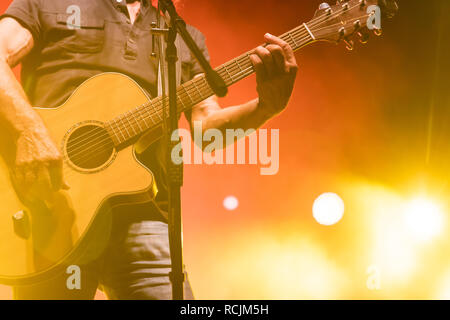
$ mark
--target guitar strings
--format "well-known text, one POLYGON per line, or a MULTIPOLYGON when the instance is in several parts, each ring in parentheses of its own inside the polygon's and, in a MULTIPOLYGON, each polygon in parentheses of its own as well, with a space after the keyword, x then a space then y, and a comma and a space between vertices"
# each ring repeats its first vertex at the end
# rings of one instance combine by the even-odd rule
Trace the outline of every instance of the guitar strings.
MULTIPOLYGON (((122 129, 126 130, 129 136, 131 136, 127 128, 133 129, 135 135, 136 131, 134 127, 126 116, 130 111, 124 114, 126 115, 121 115, 117 118, 112 120, 109 124, 114 132, 113 124, 114 122, 116 127, 125 139, 127 139, 123 133, 122 129), (129 124, 129 127, 124 123, 124 117, 129 124), (121 126, 117 125, 117 121, 123 122, 121 126)), ((194 85, 186 84, 186 86, 179 89, 183 89, 187 92, 185 94, 181 93, 180 95, 184 95, 184 97, 180 97, 180 101, 183 105, 183 98, 189 97, 192 102, 196 100, 190 96, 190 93, 194 94, 195 90, 201 91, 205 91, 203 90, 208 88, 203 87, 203 83, 201 88, 196 87, 194 82, 194 85), (188 88, 190 90, 185 90, 187 86, 188 88)), ((138 117, 144 121, 154 115, 158 115, 161 118, 159 111, 159 108, 154 108, 151 113, 148 112, 148 108, 143 108, 140 106, 135 109, 139 113, 138 117), (143 110, 147 115, 143 117, 143 110)), ((238 66, 234 66, 233 60, 223 66, 228 72, 233 73, 238 66), (227 64, 233 64, 233 68, 227 68, 227 64)), ((235 59, 238 63, 244 59, 248 57, 249 54, 253 53, 253 52, 242 55, 235 59)), ((294 33, 301 31, 301 27, 297 27, 295 32, 290 32, 294 39, 298 35, 294 33)), ((97 130, 94 128, 92 131, 85 133, 84 136, 90 135, 97 130)), ((306 34, 306 30, 302 30, 304 31, 300 33, 306 34)), ((80 140, 83 136, 77 137, 78 140, 80 140)), ((77 141, 77 143, 86 141, 85 140, 77 141)), ((230 74, 229 76, 233 83, 232 77, 230 74)), ((139 127, 139 123, 137 120, 136 122, 139 127)), ((76 144, 72 145, 72 149, 73 148, 76 144)), ((223 69, 220 66, 219 69, 223 69)), ((99 128, 99 130, 104 131, 99 128)), ((142 105, 145 106, 146 104, 142 105)), ((116 132, 113 133, 116 134, 116 132)), ((199 79, 194 79, 197 80, 199 79)), ((206 79, 201 79, 204 80, 206 79)), ((180 91, 182 90, 177 90, 180 91)), ((158 99, 161 100, 163 99, 158 99)), ((153 119, 152 120, 154 123, 153 119)))
MULTIPOLYGON (((210 93, 205 91, 205 89, 211 90, 208 85, 208 87, 204 86, 207 85, 205 77, 197 77, 195 80, 199 82, 203 81, 200 88, 192 88, 192 86, 188 87, 187 93, 183 94, 185 95, 178 100, 183 103, 183 98, 190 97, 187 95, 192 94, 193 97, 197 89, 202 95, 210 93)), ((154 108, 150 114, 148 108, 141 108, 146 106, 146 104, 142 105, 135 108, 135 110, 139 112, 139 118, 144 121, 150 118, 154 115, 160 116, 160 109, 154 108), (142 112, 147 113, 144 116, 142 112)), ((71 151, 74 151, 73 148, 81 143, 85 142, 87 140, 93 137, 87 137, 87 139, 82 139, 85 137, 90 135, 96 131, 105 131, 104 127, 96 127, 90 131, 85 133, 76 139, 78 143, 71 145, 71 151)), ((130 126, 122 125, 120 127, 116 125, 116 129, 120 130, 125 129, 132 128, 135 135, 136 133, 135 125, 134 127, 130 122, 130 126)), ((121 115, 119 119, 115 120, 114 119, 111 121, 118 121, 123 122, 126 117, 121 115)), ((227 68, 229 72, 233 72, 238 68, 237 66, 232 68, 227 68)), ((131 110, 125 113, 128 114, 133 112, 131 110)), ((153 101, 158 100, 159 103, 161 99, 153 99, 153 101)), ((191 101, 196 99, 189 98, 191 101)), ((138 121, 136 121, 139 127, 140 126, 138 121)), ((227 77, 231 79, 231 75, 227 77)), ((154 125, 155 125, 154 120, 152 120, 154 125)), ((148 128, 148 125, 145 121, 145 123, 148 128)), ((240 75, 238 73, 235 77, 240 75)), ((127 138, 123 135, 124 139, 127 138)), ((242 57, 241 60, 246 57, 242 57)), ((241 71, 247 71, 246 69, 241 71)), ((107 136, 105 133, 103 136, 107 136)), ((245 68, 245 66, 240 66, 245 68)), ((130 121, 127 119, 128 123, 130 121)), ((98 137, 92 139, 97 139, 98 137)), ((142 128, 139 129, 142 131, 142 128)))
MULTIPOLYGON (((242 71, 234 76, 228 75, 231 81, 231 83, 239 81, 242 78, 246 77, 248 72, 253 73, 253 66, 249 60, 247 59, 249 54, 255 51, 251 51, 229 62, 218 68, 222 72, 232 73, 238 68, 242 71), (227 65, 233 64, 233 68, 226 68, 226 64, 227 65), (235 66, 236 62, 239 63, 241 61, 245 64, 243 65, 240 64, 235 66), (244 69, 246 65, 250 65, 248 69, 244 69)), ((213 94, 211 89, 208 85, 203 75, 194 79, 192 79, 200 83, 200 88, 196 86, 194 88, 188 87, 189 83, 186 83, 184 88, 179 88, 186 91, 186 94, 179 93, 180 100, 188 98, 193 102, 196 101, 189 95, 197 90, 199 92, 199 96, 201 99, 201 94, 206 94, 210 93, 213 94), (188 91, 185 89, 194 89, 188 91)), ((148 106, 148 103, 144 104, 135 108, 139 113, 139 118, 144 121, 150 117, 156 114, 160 115, 161 108, 158 107, 150 113, 148 108, 142 108, 148 106), (143 116, 142 112, 143 111, 148 114, 143 116)), ((297 38, 303 35, 307 35, 308 32, 302 31, 300 26, 293 30, 297 31, 291 31, 280 37, 288 36, 293 38, 290 40, 296 40, 302 42, 307 39, 304 38, 297 38)), ((106 139, 88 147, 89 148, 82 151, 85 151, 94 148, 103 142, 110 141, 110 137, 108 133, 101 135, 97 134, 93 141, 97 141, 100 137, 109 137, 106 139)), ((116 129, 122 130, 124 128, 126 129, 129 135, 128 128, 131 128, 135 134, 137 133, 135 127, 131 123, 129 119, 125 119, 129 122, 130 126, 122 125, 119 127, 116 123, 116 129)), ((79 139, 83 136, 90 135, 98 129, 105 132, 105 128, 101 127, 97 127, 90 131, 77 138, 79 139)), ((314 21, 314 19, 311 23, 310 28, 314 28, 323 22, 314 21)), ((339 25, 341 23, 337 23, 320 29, 314 30, 317 31, 325 29, 330 28, 335 25, 339 25)), ((158 102, 162 100, 161 96, 156 98, 158 99, 153 99, 152 103, 158 101, 158 102)), ((123 117, 127 118, 125 116, 119 117, 123 123, 123 117)), ((294 42, 295 46, 300 47, 295 41, 294 42)), ((127 111, 124 115, 131 113, 131 111, 127 111)), ((76 162, 86 160, 82 158, 76 162)), ((139 127, 139 123, 136 118, 136 122, 139 127)), ((74 157, 75 157, 80 154, 75 154, 74 157)), ((336 17, 339 13, 335 13, 336 17)), ((80 141, 76 141, 79 145, 80 141)), ((362 17, 360 17, 355 19, 356 20, 362 17)), ((307 43, 302 43, 303 45, 307 43)), ((81 141, 82 142, 87 139, 81 141)), ((73 149, 70 151, 74 151, 73 149)))
MULTIPOLYGON (((241 78, 246 76, 247 71, 249 71, 253 69, 252 66, 252 64, 249 65, 251 66, 247 69, 242 70, 242 75, 237 75, 235 76, 241 78)), ((200 79, 203 80, 205 84, 207 84, 205 79, 200 79)), ((326 28, 330 28, 332 25, 327 27, 326 28)), ((205 89, 203 86, 201 89, 205 89)), ((354 19, 356 20, 359 18, 354 19)), ((135 130, 134 127, 133 130, 135 130)), ((324 29, 325 29, 325 28, 321 28, 324 29)), ((321 30, 320 28, 319 30, 321 30)))
MULTIPOLYGON (((159 110, 157 109, 149 113, 147 109, 143 109, 137 106, 136 110, 140 111, 140 115, 143 120, 144 120, 156 114, 159 115, 159 110), (145 111, 148 115, 147 117, 143 118, 142 117, 142 111, 145 111)), ((128 128, 132 128, 134 132, 135 131, 134 127, 132 125, 128 126, 125 124, 120 125, 120 128, 116 123, 116 129, 119 129, 120 132, 123 129, 127 130, 128 128)), ((187 92, 184 96, 185 99, 187 95, 189 97, 190 97, 189 93, 194 93, 192 92, 196 90, 194 87, 192 91, 192 86, 187 88, 189 89, 187 92)), ((116 122, 118 120, 122 122, 123 122, 125 117, 126 116, 122 115, 116 120, 114 119, 112 120, 116 122)), ((296 36, 295 32, 301 31, 301 26, 300 26, 293 30, 297 30, 296 31, 290 33, 295 36, 296 36)), ((245 54, 240 57, 236 59, 235 60, 239 61, 248 56, 248 54, 245 54)), ((232 61, 224 65, 225 69, 227 64, 229 64, 228 65, 232 63, 234 65, 233 61, 232 61)), ((312 27, 313 23, 317 22, 319 21, 313 20, 311 24, 312 27)), ((181 89, 185 90, 187 86, 181 89)), ((303 29, 303 33, 306 34, 306 33, 303 29)), ((205 88, 201 87, 202 91, 205 88)), ((318 17, 317 20, 321 20, 318 17)), ((128 121, 129 123, 129 119, 125 119, 128 121)), ((86 133, 87 136, 90 133, 86 133)), ((181 101, 182 103, 182 99, 180 99, 181 101)), ((226 69, 230 70, 229 68, 226 69)), ((124 137, 126 140, 125 136, 124 137)))
MULTIPOLYGON (((98 152, 98 148, 101 147, 104 142, 110 142, 109 134, 104 134, 102 135, 97 135, 94 139, 95 144, 91 145, 84 149, 83 146, 73 149, 71 151, 83 149, 81 152, 75 152, 75 154, 71 156, 72 162, 80 164, 80 168, 85 161, 92 157, 92 151, 98 152), (106 139, 100 140, 103 137, 107 137, 106 139), (80 157, 78 156, 83 155, 80 157)), ((248 72, 252 73, 253 68, 252 66, 247 69, 243 69, 241 73, 236 75, 236 82, 248 75, 248 72)), ((201 90, 208 89, 202 85, 201 90)), ((205 85, 206 83, 206 79, 201 79, 204 80, 205 85)), ((66 174, 67 169, 63 172, 66 174)), ((158 109, 159 112, 162 109, 158 109)), ((90 140, 88 138, 84 140, 90 140)), ((98 130, 103 129, 102 127, 98 130)), ((69 171, 72 172, 72 170, 69 171)), ((212 90, 211 93, 212 95, 212 90)))
MULTIPOLYGON (((190 90, 186 90, 186 88, 191 90, 192 86, 189 88, 187 85, 182 87, 181 89, 185 90, 187 92, 187 95, 193 103, 195 101, 189 94, 189 92, 195 92, 196 90, 200 91, 199 89, 195 84, 195 82, 193 88, 194 87, 192 91, 190 90)), ((228 65, 233 63, 233 68, 230 70, 233 71, 237 68, 241 68, 239 63, 239 66, 234 66, 234 62, 238 62, 244 60, 249 53, 248 53, 242 58, 238 58, 228 63, 228 65)), ((135 134, 137 133, 134 126, 132 124, 129 128, 125 124, 125 130, 126 129, 129 135, 130 135, 127 129, 128 128, 133 130, 135 134)), ((149 117, 142 117, 142 110, 140 110, 140 114, 139 115, 142 120, 144 120, 149 117)), ((228 69, 225 64, 225 68, 220 68, 223 69, 219 71, 224 71, 228 73, 229 69, 228 69)), ((116 128, 120 130, 124 127, 123 125, 119 127, 116 124, 116 128)), ((311 27, 315 27, 320 23, 314 23, 316 24, 311 24, 311 27)), ((180 101, 183 103, 183 98, 186 98, 186 95, 183 96, 185 97, 181 97, 180 101)), ((210 88, 207 87, 207 93, 211 93, 210 88)), ((230 82, 234 82, 237 80, 233 79, 230 75, 230 77, 232 81, 230 82)), ((159 116, 159 110, 158 108, 156 111, 159 116)), ((154 112, 149 114, 151 116, 156 113, 154 112)), ((351 8, 353 8, 359 6, 359 4, 358 4, 351 8)), ((200 89, 203 90, 206 89, 202 86, 200 89)), ((149 111, 144 109, 143 111, 147 113, 149 111)), ((203 80, 204 83, 205 81, 204 77, 203 78, 199 80, 203 80)), ((136 122, 139 127, 139 123, 137 120, 136 122)), ((335 15, 336 15, 340 14, 339 13, 338 11, 335 15)), ((343 9, 340 11, 344 11, 347 9, 343 9)), ((355 20, 359 19, 360 18, 356 18, 355 20)), ((129 119, 126 120, 129 122, 129 119)), ((244 73, 244 77, 246 76, 244 73)), ((226 78, 225 76, 224 74, 224 78, 226 78)), ((302 33, 305 34, 305 32, 302 33)), ((286 34, 289 35, 289 33, 286 34)), ((298 32, 298 27, 297 30, 298 32)), ((201 94, 200 97, 201 99, 201 94)), ((126 140, 125 136, 124 137, 126 140)))
MULTIPOLYGON (((94 147, 99 146, 97 145, 103 141, 98 141, 99 138, 106 136, 105 134, 102 135, 98 135, 95 137, 91 139, 91 141, 92 143, 97 141, 98 142, 94 144, 90 147, 94 147)), ((249 68, 242 70, 242 76, 246 76, 246 73, 248 70, 249 72, 252 67, 252 65, 248 64, 250 65, 249 68)), ((90 133, 91 133, 95 131, 105 131, 105 129, 101 127, 97 127, 90 131, 90 133)), ((68 148, 71 152, 74 151, 73 148, 68 148)), ((204 78, 203 78, 204 84, 208 85, 207 84, 204 78)), ((205 87, 201 87, 202 91, 204 91, 205 87)), ((79 150, 81 148, 75 148, 75 150, 79 150)), ((133 130, 136 134, 136 131, 133 127, 133 130)), ((236 77, 240 77, 238 73, 236 77)), ((146 119, 144 118, 141 116, 142 119, 146 119)), ((243 66, 244 68, 246 67, 244 66, 243 66)), ((155 113, 154 111, 153 115, 155 113)), ((70 146, 73 147, 73 146, 74 145, 70 146)), ((85 149, 84 149, 85 151, 87 150, 85 149)), ((84 141, 87 139, 83 140, 84 141)))
MULTIPOLYGON (((71 153, 75 153, 74 157, 78 156, 77 151, 81 150, 83 151, 87 151, 90 149, 97 147, 102 143, 110 139, 98 140, 104 137, 109 137, 109 135, 103 131, 106 129, 102 127, 97 127, 93 129, 77 138, 78 141, 80 137, 91 135, 96 132, 100 132, 102 133, 81 140, 73 144, 68 147, 68 151, 71 153), (91 144, 87 149, 84 145, 79 145, 86 141, 86 140, 90 140, 91 144)), ((213 94, 211 89, 207 85, 206 79, 202 78, 203 79, 195 79, 199 82, 202 81, 199 87, 193 89, 188 92, 195 97, 192 93, 198 90, 198 96, 201 97, 209 93, 213 94)), ((130 124, 132 126, 128 126, 126 129, 129 136, 131 135, 128 129, 132 130, 134 135, 138 133, 136 127, 130 124)), ((246 76, 248 71, 249 71, 253 68, 245 68, 247 66, 244 65, 240 67, 245 69, 241 70, 242 76, 246 76)), ((142 111, 139 111, 139 118, 143 120, 150 118, 142 114, 142 111)), ((150 115, 159 114, 160 108, 156 108, 150 115)), ((237 74, 232 78, 240 78, 241 74, 237 74)), ((193 102, 197 100, 190 97, 191 101, 193 102)), ((228 71, 233 72, 234 70, 228 68, 228 71)), ((187 96, 185 94, 185 99, 187 96)), ((127 119, 128 123, 130 121, 127 119)), ((143 110, 145 111, 149 109, 143 110)))
MULTIPOLYGON (((160 113, 160 109, 155 108, 149 112, 148 108, 142 108, 149 105, 145 104, 137 107, 134 110, 138 111, 138 119, 131 111, 125 112, 127 113, 121 115, 117 118, 107 122, 108 123, 120 142, 120 139, 115 130, 119 130, 119 131, 125 140, 130 139, 125 137, 122 129, 126 129, 128 136, 132 136, 131 135, 128 130, 129 128, 133 130, 134 135, 139 134, 126 116, 131 113, 135 119, 136 123, 140 128, 139 119, 143 121, 148 128, 144 130, 140 127, 141 132, 151 128, 152 127, 147 125, 146 119, 152 119, 153 125, 155 125, 153 118, 154 115, 158 115, 162 119, 160 113), (124 118, 125 118, 129 125, 124 123, 124 118), (119 121, 123 124, 119 125, 118 126, 117 121, 119 121), (145 112, 144 117, 142 112, 145 112), (114 130, 113 125, 116 125, 114 130)), ((180 102, 184 105, 183 98, 189 97, 192 102, 196 100, 191 98, 190 93, 194 93, 196 91, 202 91, 205 89, 203 86, 199 89, 195 84, 195 82, 187 83, 178 89, 182 89, 187 93, 185 94, 179 93, 180 98, 180 102), (186 86, 188 90, 186 90, 186 86)), ((243 68, 240 66, 235 66, 235 62, 240 63, 238 62, 247 58, 249 54, 253 53, 253 51, 242 55, 218 68, 219 69, 226 69, 227 73, 234 72, 236 68, 243 68), (231 69, 226 66, 232 64, 233 66, 231 69)), ((302 31, 301 26, 300 26, 285 34, 281 37, 285 36, 289 36, 296 46, 300 47, 295 42, 295 37, 296 37, 302 34, 306 34, 305 30, 302 31)), ((330 16, 321 17, 311 20, 310 28, 313 28, 322 22, 326 20, 330 16), (320 18, 326 18, 321 20, 319 22, 320 18)), ((347 9, 342 9, 332 15, 337 16, 342 12, 347 9)), ((87 132, 84 136, 93 134, 94 129, 92 132, 87 132)), ((358 4, 346 10, 350 10, 360 5, 358 4)), ((231 83, 236 81, 233 81, 233 78, 230 74, 231 83)), ((105 137, 110 135, 107 133, 102 135, 106 136, 105 137)), ((77 138, 82 139, 83 135, 77 138)), ((210 93, 208 89, 206 94, 210 93)), ((200 80, 206 81, 204 78, 200 80)), ((328 26, 330 27, 334 25, 328 26)))

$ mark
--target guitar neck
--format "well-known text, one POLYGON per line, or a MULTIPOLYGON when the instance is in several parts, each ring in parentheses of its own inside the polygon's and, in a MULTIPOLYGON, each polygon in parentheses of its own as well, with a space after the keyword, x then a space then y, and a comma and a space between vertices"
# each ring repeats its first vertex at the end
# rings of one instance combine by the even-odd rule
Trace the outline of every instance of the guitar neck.
MULTIPOLYGON (((106 127, 116 145, 123 145, 130 141, 134 141, 138 136, 151 129, 161 126, 163 122, 163 100, 161 96, 151 100, 147 103, 138 107, 107 122, 106 127)), ((206 99, 214 94, 207 82, 205 75, 201 75, 181 85, 177 89, 177 104, 179 113, 190 109, 197 104, 206 99)), ((215 69, 224 80, 227 86, 230 86, 254 73, 254 69, 249 56, 254 53, 254 49, 222 65, 215 69)), ((308 24, 304 24, 280 36, 287 43, 296 51, 315 40, 307 25, 308 24)), ((165 104, 169 105, 167 99, 165 104)))

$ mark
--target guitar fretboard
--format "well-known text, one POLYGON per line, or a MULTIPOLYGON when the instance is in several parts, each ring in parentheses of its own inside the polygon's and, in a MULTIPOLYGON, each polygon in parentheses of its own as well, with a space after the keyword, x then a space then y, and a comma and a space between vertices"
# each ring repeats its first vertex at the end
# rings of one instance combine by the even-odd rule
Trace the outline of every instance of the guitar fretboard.
MULTIPOLYGON (((113 119, 106 123, 106 127, 116 145, 121 145, 134 139, 149 130, 162 125, 163 121, 163 100, 161 96, 151 100, 147 103, 125 113, 113 119)), ((201 75, 181 85, 177 89, 177 104, 179 113, 191 108, 214 94, 207 81, 205 75, 201 75)), ((254 49, 222 65, 215 69, 224 80, 227 86, 230 86, 254 73, 254 69, 249 56, 254 53, 254 49)), ((312 42, 314 39, 307 25, 306 23, 280 36, 287 43, 296 51, 302 47, 312 42)), ((168 107, 167 97, 165 102, 168 107)))

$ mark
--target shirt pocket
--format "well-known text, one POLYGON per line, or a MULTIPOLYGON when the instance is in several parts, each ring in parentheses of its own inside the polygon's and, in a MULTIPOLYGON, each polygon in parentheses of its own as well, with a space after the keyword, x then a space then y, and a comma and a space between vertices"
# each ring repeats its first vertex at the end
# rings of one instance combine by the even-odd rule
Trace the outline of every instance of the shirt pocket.
POLYGON ((54 29, 50 36, 50 41, 55 43, 53 44, 70 52, 79 53, 95 53, 100 51, 103 49, 105 38, 105 20, 100 18, 92 17, 82 14, 80 18, 79 24, 73 25, 70 19, 70 15, 65 13, 56 13, 53 21, 55 21, 54 29))

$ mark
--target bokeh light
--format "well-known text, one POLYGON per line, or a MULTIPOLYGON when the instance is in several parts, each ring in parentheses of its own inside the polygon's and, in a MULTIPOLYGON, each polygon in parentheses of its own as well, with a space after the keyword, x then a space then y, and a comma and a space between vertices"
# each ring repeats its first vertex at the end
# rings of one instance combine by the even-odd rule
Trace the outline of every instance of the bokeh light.
POLYGON ((238 208, 239 203, 238 199, 234 196, 228 196, 224 199, 223 204, 223 205, 227 210, 232 211, 238 208))
POLYGON ((450 300, 450 271, 448 271, 440 280, 438 285, 436 295, 432 298, 436 299, 443 300, 450 300))
POLYGON ((314 202, 313 207, 313 215, 317 222, 323 225, 331 225, 335 224, 341 220, 343 216, 344 212, 344 203, 342 199, 338 195, 334 193, 324 193, 317 198, 314 202))
POLYGON ((408 203, 405 207, 404 212, 404 217, 406 225, 408 229, 414 237, 421 241, 429 241, 434 237, 439 235, 442 230, 444 222, 444 215, 439 205, 428 199, 424 198, 417 198, 408 203))

